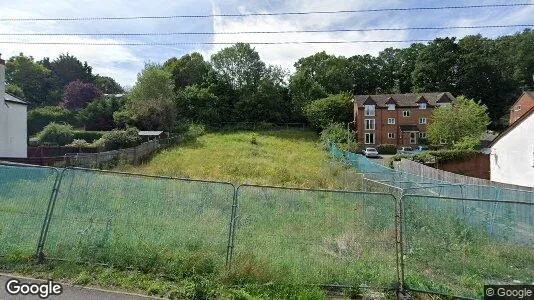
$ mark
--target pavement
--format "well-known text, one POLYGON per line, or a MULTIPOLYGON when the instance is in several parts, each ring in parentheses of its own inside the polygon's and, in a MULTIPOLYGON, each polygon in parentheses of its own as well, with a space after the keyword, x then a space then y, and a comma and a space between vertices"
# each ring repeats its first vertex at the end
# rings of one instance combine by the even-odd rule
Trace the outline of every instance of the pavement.
MULTIPOLYGON (((68 285, 60 282, 56 282, 62 285, 64 291, 59 295, 52 295, 44 299, 59 300, 69 300, 73 299, 88 300, 136 300, 159 299, 163 299, 161 298, 147 296, 131 293, 122 292, 89 287, 68 285)), ((38 284, 47 284, 46 280, 35 279, 2 273, 0 273, 0 300, 32 300, 43 299, 36 295, 21 295, 13 296, 8 294, 6 285, 9 280, 13 278, 18 279, 21 283, 38 284)))

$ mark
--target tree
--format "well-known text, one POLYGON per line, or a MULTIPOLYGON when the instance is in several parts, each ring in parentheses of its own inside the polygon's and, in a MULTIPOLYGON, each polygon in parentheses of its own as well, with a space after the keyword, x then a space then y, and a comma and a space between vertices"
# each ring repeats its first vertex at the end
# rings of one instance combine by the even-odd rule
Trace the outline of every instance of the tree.
POLYGON ((124 93, 124 90, 113 78, 105 76, 96 75, 94 79, 94 82, 97 87, 105 94, 120 94, 124 93))
POLYGON ((177 116, 176 107, 174 103, 170 100, 158 98, 153 99, 147 99, 143 101, 128 101, 126 104, 126 109, 122 111, 118 111, 114 113, 114 119, 116 123, 124 122, 134 126, 142 130, 170 130, 176 122, 177 116))
POLYGON ((6 94, 7 93, 20 99, 24 99, 25 98, 23 90, 19 86, 12 84, 7 84, 5 87, 6 94))
POLYGON ((342 123, 344 124, 348 122, 352 119, 352 110, 351 95, 348 93, 339 93, 341 94, 334 95, 321 99, 315 100, 306 106, 305 113, 310 123, 316 128, 323 129, 331 123, 342 123))
POLYGON ((119 97, 109 96, 96 99, 90 103, 83 109, 77 113, 76 118, 85 128, 87 130, 110 130, 114 128, 114 123, 113 114, 124 106, 124 97, 119 97))
POLYGON ((412 79, 415 91, 420 92, 429 92, 446 91, 457 94, 457 77, 459 62, 459 47, 454 38, 438 38, 421 50, 415 63, 415 67, 412 75, 412 79))
POLYGON ((225 48, 214 54, 211 58, 212 65, 221 78, 231 84, 236 90, 250 90, 257 86, 265 70, 265 65, 261 60, 258 53, 249 44, 237 43, 235 45, 225 48))
POLYGON ((72 82, 65 87, 62 99, 61 105, 66 108, 72 111, 82 109, 86 107, 93 100, 102 96, 102 92, 92 83, 85 83, 81 81, 77 80, 72 82))
POLYGON ((26 99, 30 104, 39 106, 48 104, 57 105, 56 99, 50 97, 52 91, 53 85, 50 78, 51 74, 51 71, 41 64, 34 61, 33 57, 29 56, 25 56, 21 53, 20 55, 12 57, 6 62, 6 80, 8 84, 18 86, 22 91, 26 99))
POLYGON ((163 67, 172 74, 173 82, 174 80, 175 91, 181 90, 188 86, 196 84, 196 85, 200 85, 206 82, 208 73, 211 69, 211 65, 205 61, 202 55, 197 52, 193 52, 195 53, 187 54, 179 58, 174 57, 166 61, 163 67))
POLYGON ((431 122, 428 127, 428 133, 430 142, 437 145, 444 141, 450 146, 458 144, 464 144, 469 140, 479 140, 486 131, 489 120, 486 106, 476 103, 474 100, 459 96, 456 101, 449 105, 440 107, 434 110, 431 122))
POLYGON ((85 62, 83 63, 75 57, 67 53, 68 54, 62 54, 57 58, 51 62, 45 57, 41 63, 50 69, 56 80, 59 88, 62 89, 70 83, 77 80, 91 83, 95 80, 92 74, 92 68, 85 62))
POLYGON ((138 74, 136 83, 128 95, 128 99, 131 101, 147 101, 151 99, 161 99, 170 100, 174 99, 173 84, 170 73, 159 65, 151 64, 146 64, 144 69, 138 74))
POLYGON ((350 63, 350 77, 353 83, 353 87, 352 91, 356 94, 374 94, 381 91, 380 84, 380 67, 378 59, 367 54, 362 56, 358 55, 354 56, 349 59, 350 63))
POLYGON ((220 107, 219 102, 219 98, 207 88, 203 88, 198 85, 189 85, 179 92, 177 99, 177 107, 180 111, 182 117, 189 121, 191 121, 206 124, 215 124, 224 121, 219 111, 220 107))

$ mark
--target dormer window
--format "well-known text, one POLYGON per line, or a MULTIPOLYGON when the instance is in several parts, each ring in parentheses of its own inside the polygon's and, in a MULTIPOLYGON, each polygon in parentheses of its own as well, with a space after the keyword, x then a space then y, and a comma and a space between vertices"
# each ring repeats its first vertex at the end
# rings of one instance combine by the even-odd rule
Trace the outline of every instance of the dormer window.
POLYGON ((425 103, 419 103, 419 109, 426 109, 427 108, 427 104, 425 103))
POLYGON ((375 116, 375 105, 365 105, 364 108, 364 116, 375 116))
POLYGON ((517 105, 516 107, 515 105, 514 111, 518 111, 521 110, 521 105, 517 105))
POLYGON ((388 110, 395 110, 395 104, 388 104, 388 110))

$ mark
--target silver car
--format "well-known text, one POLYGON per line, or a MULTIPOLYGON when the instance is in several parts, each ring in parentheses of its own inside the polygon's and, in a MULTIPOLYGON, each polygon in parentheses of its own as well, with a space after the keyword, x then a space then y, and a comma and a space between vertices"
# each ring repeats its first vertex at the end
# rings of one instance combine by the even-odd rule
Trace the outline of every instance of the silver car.
POLYGON ((368 147, 363 150, 363 155, 365 155, 367 157, 379 157, 379 155, 378 151, 374 148, 368 147))

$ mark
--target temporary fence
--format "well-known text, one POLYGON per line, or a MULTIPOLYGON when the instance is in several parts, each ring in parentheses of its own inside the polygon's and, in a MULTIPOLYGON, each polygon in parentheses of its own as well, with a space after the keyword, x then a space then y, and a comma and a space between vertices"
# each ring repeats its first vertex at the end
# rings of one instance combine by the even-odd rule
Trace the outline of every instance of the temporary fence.
MULTIPOLYGON (((383 182, 376 178, 364 178, 364 186, 368 191, 340 191, 249 185, 234 186, 226 182, 192 180, 76 168, 59 169, 0 163, 0 256, 35 254, 40 258, 99 263, 176 275, 210 273, 226 269, 236 278, 261 282, 347 286, 364 286, 379 290, 392 289, 417 291, 472 298, 480 297, 483 283, 517 281, 530 282, 534 276, 534 203, 475 199, 435 195, 431 192, 416 191, 426 183, 420 182, 410 189, 418 194, 409 194, 410 188, 399 189, 400 181, 383 182)), ((440 194, 439 185, 432 185, 431 190, 440 194)))

